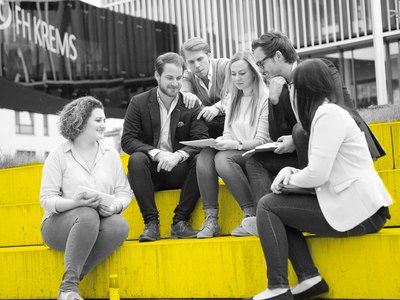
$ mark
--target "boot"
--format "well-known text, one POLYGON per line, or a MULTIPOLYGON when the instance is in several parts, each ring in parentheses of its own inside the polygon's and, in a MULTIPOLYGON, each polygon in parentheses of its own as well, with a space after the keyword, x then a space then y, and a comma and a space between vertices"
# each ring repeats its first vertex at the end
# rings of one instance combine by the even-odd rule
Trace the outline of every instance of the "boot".
POLYGON ((218 209, 205 209, 206 218, 204 223, 197 234, 197 238, 210 238, 219 235, 220 229, 220 227, 218 223, 218 209))

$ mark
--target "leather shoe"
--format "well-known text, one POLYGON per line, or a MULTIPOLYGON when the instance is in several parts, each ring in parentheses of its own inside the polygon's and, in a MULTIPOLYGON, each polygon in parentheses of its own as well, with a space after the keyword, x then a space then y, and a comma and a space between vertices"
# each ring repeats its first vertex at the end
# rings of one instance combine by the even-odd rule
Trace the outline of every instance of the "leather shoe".
POLYGON ((145 228, 143 232, 140 236, 139 238, 139 242, 144 242, 155 241, 160 239, 159 223, 157 220, 153 220, 146 224, 145 223, 145 228))
POLYGON ((293 294, 293 296, 295 300, 299 300, 311 298, 327 292, 329 291, 329 287, 324 279, 322 279, 322 280, 308 289, 302 292, 297 294, 293 294))
POLYGON ((187 222, 182 220, 172 225, 171 226, 171 238, 194 238, 196 237, 198 232, 197 230, 193 230, 187 223, 187 222))

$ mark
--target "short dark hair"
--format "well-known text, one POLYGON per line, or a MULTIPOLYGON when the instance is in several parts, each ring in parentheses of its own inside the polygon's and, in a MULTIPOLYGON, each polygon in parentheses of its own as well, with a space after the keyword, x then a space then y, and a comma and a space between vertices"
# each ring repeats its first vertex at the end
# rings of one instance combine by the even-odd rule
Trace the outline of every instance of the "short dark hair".
POLYGON ((58 113, 59 117, 58 125, 60 134, 65 138, 69 140, 74 141, 77 136, 85 129, 88 120, 93 110, 96 108, 104 109, 103 104, 98 100, 91 96, 84 96, 72 101, 63 107, 63 109, 58 113))
POLYGON ((257 39, 252 42, 252 49, 253 51, 257 48, 261 47, 266 57, 270 58, 275 55, 276 51, 280 51, 284 58, 286 63, 293 63, 299 59, 295 49, 287 36, 280 32, 275 31, 271 31, 262 35, 257 39))
POLYGON ((177 53, 169 52, 161 55, 157 57, 154 64, 155 70, 160 76, 163 73, 165 64, 170 63, 170 64, 174 64, 179 67, 182 67, 183 70, 185 70, 185 62, 182 56, 178 55, 177 53))
POLYGON ((185 42, 181 47, 180 51, 180 55, 185 58, 185 54, 184 51, 204 51, 204 53, 208 54, 211 52, 210 47, 210 46, 206 40, 199 37, 193 37, 185 42))
POLYGON ((331 102, 335 103, 336 101, 335 83, 331 72, 328 66, 320 59, 309 59, 299 64, 295 69, 293 75, 293 79, 295 90, 295 98, 297 102, 296 104, 300 121, 304 130, 310 133, 311 123, 317 109, 324 101, 327 97, 331 102))

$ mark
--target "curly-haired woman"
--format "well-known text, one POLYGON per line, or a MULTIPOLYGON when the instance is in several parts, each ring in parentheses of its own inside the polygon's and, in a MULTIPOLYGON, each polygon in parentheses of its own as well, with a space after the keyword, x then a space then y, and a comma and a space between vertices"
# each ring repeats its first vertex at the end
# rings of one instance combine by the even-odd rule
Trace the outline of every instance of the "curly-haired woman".
POLYGON ((61 135, 68 140, 53 150, 46 160, 43 171, 40 195, 40 202, 45 211, 41 230, 44 241, 50 248, 64 252, 64 266, 65 270, 59 290, 58 299, 63 300, 81 300, 79 293, 78 286, 83 277, 118 248, 127 237, 129 228, 127 222, 120 214, 130 204, 132 193, 117 152, 100 141, 104 137, 105 127, 105 118, 103 104, 92 97, 86 96, 75 100, 66 105, 60 113, 59 130, 61 135), (115 196, 113 203, 109 206, 101 204, 99 196, 75 192, 80 185, 115 196))

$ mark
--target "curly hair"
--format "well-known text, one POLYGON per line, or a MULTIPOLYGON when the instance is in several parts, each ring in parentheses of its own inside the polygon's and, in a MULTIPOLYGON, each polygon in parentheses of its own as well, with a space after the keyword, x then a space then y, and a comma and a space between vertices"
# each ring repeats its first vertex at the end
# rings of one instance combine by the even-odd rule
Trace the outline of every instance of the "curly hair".
POLYGON ((77 99, 69 103, 58 113, 59 117, 58 125, 60 134, 65 138, 69 140, 74 141, 77 136, 83 131, 87 124, 87 122, 93 110, 96 108, 104 109, 103 104, 98 100, 91 96, 85 96, 77 99))

